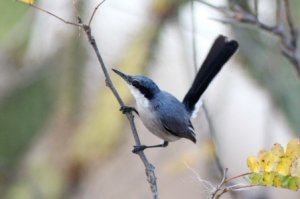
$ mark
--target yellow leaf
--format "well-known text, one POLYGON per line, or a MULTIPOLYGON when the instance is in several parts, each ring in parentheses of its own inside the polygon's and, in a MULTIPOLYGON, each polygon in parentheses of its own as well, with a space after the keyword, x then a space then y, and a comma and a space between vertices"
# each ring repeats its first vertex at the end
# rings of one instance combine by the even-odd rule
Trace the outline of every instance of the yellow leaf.
POLYGON ((290 171, 291 172, 291 176, 295 176, 300 177, 300 159, 298 158, 299 159, 295 159, 292 163, 290 171))
POLYGON ((293 161, 294 158, 296 158, 300 156, 300 143, 299 139, 293 139, 288 143, 286 151, 286 155, 291 157, 293 161))
POLYGON ((300 186, 300 139, 292 139, 288 144, 286 150, 278 143, 274 144, 270 151, 266 150, 261 150, 258 155, 258 158, 251 156, 247 158, 247 164, 251 172, 249 176, 245 177, 251 184, 256 185, 270 186, 289 189, 295 191, 299 190, 300 186))
POLYGON ((291 158, 285 155, 286 156, 281 157, 279 161, 278 162, 276 169, 276 171, 280 174, 285 176, 289 174, 290 173, 290 169, 292 162, 291 158))
POLYGON ((271 186, 273 185, 273 181, 275 176, 275 173, 273 172, 263 172, 262 180, 262 184, 266 186, 271 186))
POLYGON ((259 162, 256 157, 252 156, 250 156, 249 158, 248 156, 247 163, 247 164, 251 172, 253 172, 258 173, 260 171, 260 167, 259 162))
POLYGON ((34 4, 34 0, 19 0, 20 2, 31 5, 32 4, 34 4))
POLYGON ((282 146, 280 144, 276 143, 275 143, 272 148, 271 151, 271 152, 275 157, 277 162, 279 159, 279 158, 283 156, 284 154, 284 150, 282 146))
POLYGON ((260 166, 262 170, 268 172, 272 171, 273 168, 276 160, 275 156, 269 151, 262 150, 259 155, 260 162, 260 166))

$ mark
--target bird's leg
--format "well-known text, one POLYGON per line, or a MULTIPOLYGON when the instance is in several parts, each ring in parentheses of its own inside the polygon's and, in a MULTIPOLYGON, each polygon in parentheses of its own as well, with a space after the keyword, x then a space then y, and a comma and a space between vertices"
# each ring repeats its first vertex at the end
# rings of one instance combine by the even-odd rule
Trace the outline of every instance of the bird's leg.
POLYGON ((154 145, 149 146, 143 145, 134 146, 134 149, 132 151, 133 153, 137 153, 144 150, 148 148, 153 148, 162 147, 166 147, 168 146, 168 142, 166 141, 165 140, 162 144, 154 145))
POLYGON ((126 113, 134 111, 138 116, 140 114, 138 112, 134 107, 126 106, 125 105, 120 107, 120 111, 124 114, 126 114, 126 113))

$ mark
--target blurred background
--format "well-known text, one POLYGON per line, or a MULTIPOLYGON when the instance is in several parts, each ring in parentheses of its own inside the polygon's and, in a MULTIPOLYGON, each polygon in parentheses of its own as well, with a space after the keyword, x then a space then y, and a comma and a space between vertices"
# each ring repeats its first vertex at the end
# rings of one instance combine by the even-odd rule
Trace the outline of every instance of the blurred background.
MULTIPOLYGON (((246 160, 249 155, 256 155, 261 148, 269 149, 275 142, 285 145, 293 137, 299 137, 300 127, 300 80, 293 66, 281 54, 278 39, 273 35, 261 31, 254 27, 223 25, 211 18, 223 19, 222 14, 198 2, 179 0, 126 1, 120 0, 107 0, 98 10, 92 23, 92 30, 107 67, 116 68, 128 74, 143 74, 149 76, 163 89, 182 99, 189 87, 195 74, 194 64, 199 67, 215 38, 221 33, 240 42, 240 50, 226 65, 204 94, 203 98, 208 115, 202 108, 193 123, 198 133, 196 145, 185 139, 171 144, 165 149, 146 150, 146 155, 155 166, 160 198, 209 198, 210 189, 202 180, 206 180, 215 185, 222 179, 215 161, 215 154, 218 155, 223 166, 229 168, 228 176, 235 176, 248 171, 246 160), (197 54, 192 54, 194 46, 197 54)), ((0 189, 0 198, 11 199, 58 199, 62 198, 85 199, 152 198, 143 165, 139 158, 131 152, 134 142, 126 117, 119 112, 119 105, 105 84, 103 75, 94 53, 81 30, 65 24, 46 14, 13 0, 0 0, 0 189)), ((224 198, 278 199, 284 197, 291 199, 299 197, 299 193, 290 191, 271 188, 256 188, 251 190, 225 195, 224 198)), ((75 21, 73 4, 71 0, 65 1, 58 0, 46 1, 40 0, 36 4, 70 21, 75 21)), ((259 1, 259 15, 264 22, 272 24, 275 20, 276 0, 259 1)), ((134 105, 134 101, 124 82, 109 70, 116 87, 127 104, 134 105)), ((148 132, 136 116, 137 127, 143 144, 158 144, 160 140, 148 132)), ((94 8, 100 1, 78 1, 79 11, 84 21, 88 20, 94 8)), ((300 26, 300 1, 291 1, 292 15, 296 26, 300 26)), ((215 5, 226 5, 226 0, 214 1, 215 5)), ((241 1, 246 6, 252 5, 253 1, 241 1)))

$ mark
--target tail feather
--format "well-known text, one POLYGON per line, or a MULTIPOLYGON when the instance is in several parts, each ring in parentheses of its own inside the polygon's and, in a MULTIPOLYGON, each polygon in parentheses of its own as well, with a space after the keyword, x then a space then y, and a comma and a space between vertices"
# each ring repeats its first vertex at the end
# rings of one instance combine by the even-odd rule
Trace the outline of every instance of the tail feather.
POLYGON ((212 80, 221 69, 222 67, 236 51, 238 47, 238 42, 233 40, 229 42, 224 36, 220 35, 215 41, 210 50, 199 71, 190 89, 183 99, 183 103, 188 111, 192 113, 194 111, 195 105, 212 80))

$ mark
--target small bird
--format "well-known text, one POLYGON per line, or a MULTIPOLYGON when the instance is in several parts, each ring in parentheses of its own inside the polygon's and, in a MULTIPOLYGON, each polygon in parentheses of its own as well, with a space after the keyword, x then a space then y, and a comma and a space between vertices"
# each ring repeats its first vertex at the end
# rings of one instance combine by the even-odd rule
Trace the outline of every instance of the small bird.
POLYGON ((200 107, 200 98, 214 77, 215 77, 222 67, 236 51, 238 48, 238 42, 233 40, 228 41, 226 37, 219 35, 213 44, 208 54, 195 78, 191 87, 185 96, 182 102, 169 93, 162 90, 149 78, 141 75, 127 75, 115 69, 111 69, 118 75, 125 80, 128 85, 130 90, 136 101, 137 111, 135 108, 125 106, 120 108, 124 113, 128 111, 135 111, 139 116, 146 128, 155 135, 163 140, 162 144, 148 146, 144 145, 134 146, 133 152, 137 153, 147 148, 162 147, 167 147, 169 142, 175 141, 181 138, 187 138, 196 144, 196 137, 193 126, 191 122, 191 118, 195 117, 200 107))

